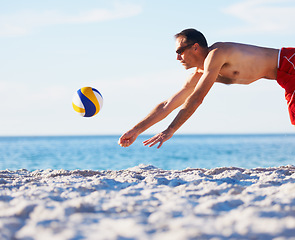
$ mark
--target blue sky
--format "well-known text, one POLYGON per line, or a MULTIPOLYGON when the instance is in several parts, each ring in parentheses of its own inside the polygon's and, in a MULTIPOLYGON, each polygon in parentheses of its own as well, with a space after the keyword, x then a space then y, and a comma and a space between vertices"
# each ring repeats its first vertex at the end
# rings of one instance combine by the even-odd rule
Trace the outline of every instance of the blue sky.
MULTIPOLYGON (((295 36, 293 15, 295 11, 295 2, 291 0, 260 0, 226 1, 212 0, 204 1, 186 0, 182 1, 170 0, 126 0, 44 1, 22 0, 8 1, 0 0, 0 33, 1 53, 0 83, 1 113, 0 135, 64 135, 87 134, 122 134, 148 114, 156 104, 168 98, 182 86, 192 70, 186 71, 176 59, 174 34, 186 28, 195 28, 203 32, 207 38, 209 44, 219 41, 228 41, 239 42, 274 48, 285 46, 295 46, 295 36), (84 86, 96 87, 104 96, 104 105, 102 111, 93 118, 82 118, 72 110, 71 100, 75 91, 84 86)), ((202 105, 188 122, 177 133, 259 133, 294 132, 295 128, 290 125, 283 89, 274 81, 264 79, 247 86, 215 84, 202 105)), ((165 129, 175 116, 177 111, 166 119, 146 132, 156 133, 165 129)))

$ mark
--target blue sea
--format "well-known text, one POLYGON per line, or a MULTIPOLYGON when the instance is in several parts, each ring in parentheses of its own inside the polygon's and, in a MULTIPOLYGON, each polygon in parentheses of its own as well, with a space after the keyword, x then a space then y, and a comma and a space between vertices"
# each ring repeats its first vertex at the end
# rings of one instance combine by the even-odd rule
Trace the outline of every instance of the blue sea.
POLYGON ((151 136, 140 136, 133 145, 128 148, 122 148, 117 143, 119 136, 72 136, 28 137, 0 137, 0 170, 11 169, 9 170, 26 169, 32 171, 38 169, 64 169, 68 170, 81 169, 104 170, 118 170, 125 169, 136 166, 140 164, 149 164, 167 170, 180 170, 188 168, 213 168, 225 166, 232 166, 246 168, 269 167, 288 165, 295 165, 295 134, 264 134, 262 135, 176 135, 168 141, 159 149, 155 147, 150 148, 142 145, 142 141, 147 139, 151 136))

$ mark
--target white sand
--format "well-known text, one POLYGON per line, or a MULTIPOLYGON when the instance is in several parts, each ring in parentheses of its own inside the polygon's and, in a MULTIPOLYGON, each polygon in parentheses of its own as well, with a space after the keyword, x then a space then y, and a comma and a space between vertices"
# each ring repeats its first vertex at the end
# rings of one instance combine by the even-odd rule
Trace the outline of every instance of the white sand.
POLYGON ((189 169, 178 171, 168 171, 149 166, 141 165, 127 170, 115 171, 104 171, 78 170, 74 171, 58 170, 40 170, 32 172, 26 170, 10 171, 0 171, 0 239, 55 239, 154 239, 158 240, 213 239, 295 239, 295 166, 289 166, 274 168, 240 169, 241 168, 189 169))

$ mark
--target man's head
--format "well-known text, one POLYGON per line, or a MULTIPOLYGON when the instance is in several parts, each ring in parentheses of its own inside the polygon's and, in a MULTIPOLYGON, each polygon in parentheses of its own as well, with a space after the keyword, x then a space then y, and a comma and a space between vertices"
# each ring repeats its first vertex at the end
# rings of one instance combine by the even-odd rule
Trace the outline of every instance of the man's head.
POLYGON ((184 43, 189 44, 197 43, 202 47, 208 47, 207 41, 203 34, 200 32, 194 29, 186 29, 180 32, 175 35, 176 40, 178 38, 182 38, 184 39, 184 43))
POLYGON ((200 59, 199 55, 204 53, 205 52, 201 50, 207 50, 208 48, 207 40, 206 39, 202 33, 194 29, 186 29, 175 35, 176 41, 176 46, 177 60, 179 60, 185 67, 187 69, 198 66, 203 63, 203 59, 200 59))

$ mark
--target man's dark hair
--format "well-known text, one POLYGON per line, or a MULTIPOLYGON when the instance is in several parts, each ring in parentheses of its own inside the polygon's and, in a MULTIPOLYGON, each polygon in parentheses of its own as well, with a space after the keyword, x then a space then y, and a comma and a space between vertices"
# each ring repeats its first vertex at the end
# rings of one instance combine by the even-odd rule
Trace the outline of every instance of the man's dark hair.
POLYGON ((186 29, 182 31, 181 32, 176 34, 175 37, 176 38, 177 38, 181 37, 185 39, 185 43, 190 44, 197 43, 202 47, 208 47, 207 41, 203 34, 195 29, 186 29))

